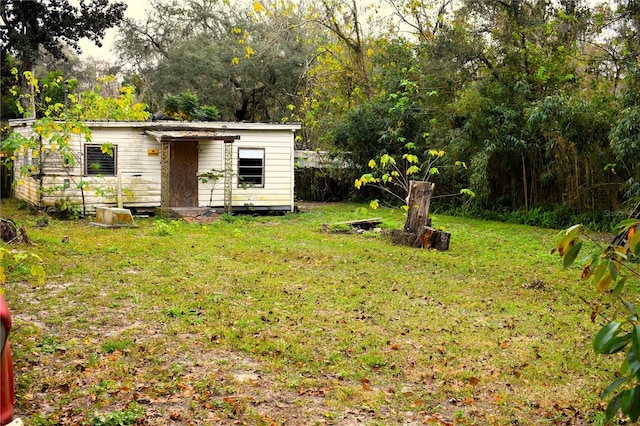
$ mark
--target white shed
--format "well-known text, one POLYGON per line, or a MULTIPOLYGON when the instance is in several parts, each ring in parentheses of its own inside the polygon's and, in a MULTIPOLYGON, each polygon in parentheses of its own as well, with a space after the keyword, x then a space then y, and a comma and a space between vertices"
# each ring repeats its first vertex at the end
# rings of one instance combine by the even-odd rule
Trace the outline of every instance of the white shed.
MULTIPOLYGON (((132 122, 97 121, 86 123, 91 131, 91 142, 87 143, 79 136, 73 143, 76 160, 74 166, 64 165, 61 159, 43 162, 42 169, 28 177, 20 176, 16 169, 15 197, 37 205, 52 206, 65 202, 83 205, 89 213, 97 207, 111 207, 119 204, 133 210, 149 210, 157 208, 208 207, 220 210, 226 208, 235 211, 293 211, 295 207, 294 198, 294 158, 295 132, 300 129, 300 124, 280 124, 217 122, 132 122), (112 156, 102 152, 101 146, 108 142, 113 148, 112 156)), ((17 120, 10 123, 14 130, 28 136, 33 133, 33 120, 17 120)), ((33 161, 32 152, 19 153, 15 163, 16 168, 33 161)))

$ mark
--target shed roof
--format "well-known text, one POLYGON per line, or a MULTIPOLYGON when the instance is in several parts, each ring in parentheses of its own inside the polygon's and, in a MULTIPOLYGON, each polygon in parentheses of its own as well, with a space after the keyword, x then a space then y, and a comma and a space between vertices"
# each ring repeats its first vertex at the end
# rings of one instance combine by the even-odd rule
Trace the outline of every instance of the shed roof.
POLYGON ((227 142, 231 142, 240 139, 240 136, 216 131, 198 130, 169 130, 171 131, 146 130, 144 133, 154 138, 159 142, 188 141, 199 140, 197 141, 212 140, 221 140, 227 142))
MULTIPOLYGON (((258 123, 236 122, 196 122, 174 121, 122 121, 101 120, 97 121, 86 121, 85 124, 90 128, 132 128, 143 129, 149 131, 168 131, 172 130, 185 131, 203 131, 201 130, 224 132, 244 130, 261 130, 265 131, 276 130, 286 130, 295 131, 301 129, 301 123, 258 123)), ((15 120, 9 120, 9 125, 13 127, 28 126, 34 123, 34 119, 17 119, 15 120)))

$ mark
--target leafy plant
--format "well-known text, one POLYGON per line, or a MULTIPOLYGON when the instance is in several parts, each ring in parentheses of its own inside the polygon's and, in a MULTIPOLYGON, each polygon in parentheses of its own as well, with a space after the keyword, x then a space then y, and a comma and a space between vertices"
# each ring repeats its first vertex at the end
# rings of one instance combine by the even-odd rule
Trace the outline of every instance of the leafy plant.
POLYGON ((176 95, 169 95, 164 98, 163 103, 164 112, 172 118, 179 120, 198 121, 212 121, 220 118, 220 113, 217 107, 212 105, 200 105, 200 101, 197 95, 193 94, 189 91, 176 95))
POLYGON ((122 351, 132 344, 132 340, 128 339, 123 340, 115 339, 109 339, 102 343, 101 347, 102 351, 108 353, 112 353, 116 351, 122 351))
POLYGON ((170 220, 159 219, 154 222, 154 227, 155 231, 154 233, 159 236, 169 236, 173 234, 177 229, 179 225, 178 221, 170 220))
MULTIPOLYGON (((370 185, 388 193, 402 202, 405 202, 409 192, 410 180, 415 177, 416 180, 428 181, 429 177, 439 173, 436 163, 446 154, 441 150, 428 150, 429 159, 422 164, 418 156, 412 153, 403 154, 400 163, 395 158, 388 154, 383 154, 378 161, 371 159, 368 165, 374 171, 363 175, 355 181, 355 186, 359 189, 365 185, 370 185)), ((413 152, 416 148, 415 144, 408 142, 405 146, 409 151, 413 152)))
POLYGON ((53 353, 61 346, 57 339, 55 335, 50 335, 44 337, 41 342, 37 346, 38 352, 50 354, 53 353))
POLYGON ((91 426, 121 426, 134 425, 140 420, 144 418, 146 411, 143 407, 134 402, 123 410, 110 412, 111 413, 94 413, 89 422, 91 426))
MULTIPOLYGON (((445 151, 440 149, 429 149, 422 152, 420 146, 426 144, 430 138, 429 132, 424 132, 420 135, 416 135, 416 139, 423 142, 408 141, 407 136, 412 130, 408 128, 407 117, 415 107, 415 95, 420 91, 417 83, 407 77, 400 80, 398 93, 390 93, 387 100, 390 104, 387 113, 390 117, 391 125, 383 132, 381 139, 391 142, 403 144, 404 153, 399 154, 384 152, 377 159, 369 159, 368 166, 372 171, 355 180, 355 186, 359 189, 366 185, 372 186, 379 189, 406 205, 409 194, 410 180, 430 181, 432 177, 440 173, 439 163, 445 155, 445 151)), ((375 210, 378 206, 379 200, 375 200, 369 205, 375 210)), ((466 168, 466 164, 457 160, 454 165, 466 168)), ((414 71, 411 69, 402 69, 405 74, 409 75, 414 71)), ((474 195, 470 190, 466 189, 460 192, 469 195, 474 195)), ((427 96, 435 96, 438 92, 432 91, 427 96)))
POLYGON ((213 202, 213 193, 216 188, 219 181, 225 177, 225 170, 221 170, 211 169, 211 171, 198 175, 198 180, 202 183, 206 185, 210 185, 210 192, 209 207, 211 207, 213 202))
POLYGON ((5 284, 10 276, 15 274, 16 275, 27 270, 30 275, 36 279, 38 284, 44 283, 45 273, 44 268, 41 266, 42 260, 37 254, 24 251, 17 251, 11 250, 3 246, 0 249, 0 284, 5 284))
POLYGON ((35 219, 36 226, 41 227, 45 227, 49 225, 49 216, 45 214, 41 214, 35 219))
MULTIPOLYGON (((573 264, 583 247, 585 237, 591 241, 596 247, 593 252, 585 258, 582 273, 582 280, 591 279, 597 292, 602 295, 610 292, 612 297, 619 300, 627 312, 627 316, 608 321, 596 335, 593 341, 593 348, 596 354, 609 355, 624 352, 625 355, 619 369, 620 377, 613 381, 601 394, 602 399, 611 397, 606 410, 607 421, 611 419, 620 411, 634 422, 640 418, 640 317, 634 305, 621 297, 629 277, 640 278, 640 273, 634 268, 634 264, 640 257, 640 231, 640 222, 636 218, 621 222, 618 230, 621 235, 627 235, 619 244, 604 246, 589 238, 581 225, 575 225, 559 233, 552 252, 558 252, 563 259, 563 264, 565 268, 573 264)), ((597 304, 590 315, 593 321, 601 313, 602 306, 597 304)))

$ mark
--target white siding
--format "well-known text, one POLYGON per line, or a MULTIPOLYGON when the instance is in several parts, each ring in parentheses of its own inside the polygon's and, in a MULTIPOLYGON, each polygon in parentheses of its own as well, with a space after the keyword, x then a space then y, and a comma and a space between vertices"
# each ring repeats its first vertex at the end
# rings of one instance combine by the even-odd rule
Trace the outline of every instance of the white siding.
MULTIPOLYGON (((160 156, 148 155, 148 149, 160 150, 158 142, 144 134, 144 129, 122 128, 92 129, 91 144, 112 143, 116 148, 117 172, 120 174, 124 205, 132 207, 155 207, 160 205, 160 156)), ((69 198, 69 201, 82 205, 82 191, 78 188, 83 183, 88 187, 84 189, 84 199, 87 210, 91 212, 98 206, 117 204, 117 176, 84 176, 84 141, 78 136, 72 143, 76 156, 76 164, 72 167, 63 167, 59 157, 53 156, 46 161, 43 188, 55 188, 55 191, 44 193, 42 199, 44 206, 54 206, 57 200, 69 198)), ((17 197, 38 204, 37 182, 34 178, 18 178, 15 192, 17 197)), ((23 161, 20 157, 18 164, 23 161)))
MULTIPOLYGON (((294 206, 293 191, 293 161, 294 135, 291 130, 284 129, 269 131, 227 131, 231 134, 239 135, 240 139, 233 143, 232 166, 233 173, 232 194, 232 206, 237 207, 252 207, 267 208, 288 206, 291 210, 294 206), (238 187, 237 170, 238 148, 249 148, 264 149, 265 153, 264 170, 264 187, 238 187)), ((212 169, 221 170, 225 168, 224 160, 225 150, 223 141, 202 141, 199 145, 199 174, 208 172, 212 169)), ((224 179, 220 179, 215 186, 213 193, 212 202, 212 207, 224 207, 224 179)), ((199 183, 199 206, 209 206, 212 184, 199 183)))
MULTIPOLYGON (((144 133, 149 128, 159 131, 187 127, 241 136, 233 143, 232 166, 233 173, 232 194, 233 207, 279 208, 294 209, 294 131, 299 125, 272 125, 252 123, 142 123, 95 122, 88 124, 92 131, 92 144, 110 143, 117 147, 117 172, 120 176, 124 207, 159 207, 161 200, 161 144, 154 138, 144 133), (237 166, 238 148, 257 148, 265 150, 264 175, 264 187, 242 188, 237 186, 237 166)), ((89 186, 83 193, 88 212, 93 212, 97 206, 116 205, 117 176, 84 176, 84 141, 79 137, 74 142, 77 155, 75 167, 63 167, 60 161, 48 161, 45 170, 44 187, 59 189, 43 195, 44 206, 53 206, 57 200, 68 198, 81 206, 82 194, 78 187, 81 182, 86 182, 89 186)), ((214 169, 224 170, 224 142, 215 140, 199 141, 199 155, 198 174, 204 174, 214 169)), ((224 207, 224 177, 215 186, 211 204, 210 199, 212 183, 198 183, 198 202, 200 206, 224 207)), ((16 173, 19 183, 16 188, 16 197, 38 204, 37 181, 32 178, 20 179, 16 173)), ((14 128, 25 135, 30 132, 30 125, 14 128)))

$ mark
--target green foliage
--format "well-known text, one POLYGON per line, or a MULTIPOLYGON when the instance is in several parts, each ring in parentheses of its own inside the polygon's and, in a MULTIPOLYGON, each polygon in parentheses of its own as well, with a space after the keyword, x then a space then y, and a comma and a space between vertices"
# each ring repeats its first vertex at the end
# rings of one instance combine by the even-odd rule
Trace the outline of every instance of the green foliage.
POLYGON ((129 347, 134 342, 129 339, 120 340, 122 339, 108 339, 102 343, 101 348, 103 352, 108 353, 112 353, 116 351, 120 351, 121 352, 129 347))
POLYGON ((159 220, 154 221, 154 234, 160 236, 169 236, 173 235, 180 226, 179 221, 173 220, 157 219, 159 220))
POLYGON ((127 406, 129 407, 122 410, 105 413, 96 412, 91 417, 89 423, 92 426, 121 426, 134 425, 138 423, 138 421, 144 418, 146 412, 145 408, 133 402, 127 406))
POLYGON ((164 113, 177 120, 198 121, 212 121, 220 119, 220 113, 217 107, 210 105, 201 105, 197 96, 188 91, 178 95, 169 95, 164 98, 163 103, 164 113))
MULTIPOLYGON (((640 168, 638 166, 640 155, 640 137, 638 136, 640 131, 640 106, 633 106, 622 111, 618 120, 612 128, 610 136, 611 140, 611 149, 615 155, 617 160, 629 171, 632 177, 628 182, 631 190, 633 183, 640 177, 640 168)), ((639 195, 637 189, 627 195, 630 196, 639 195)))
POLYGON ((61 342, 58 341, 56 335, 48 335, 43 337, 41 341, 36 345, 38 352, 42 354, 50 354, 55 353, 58 349, 62 347, 61 342))
POLYGON ((35 225, 38 227, 45 227, 49 225, 49 216, 45 214, 42 214, 38 216, 35 221, 35 225))
MULTIPOLYGON (((633 304, 623 299, 622 295, 630 278, 640 279, 640 273, 635 268, 640 255, 640 220, 630 219, 619 224, 618 232, 625 237, 619 245, 602 246, 597 243, 593 252, 585 258, 582 273, 582 280, 591 280, 597 292, 603 296, 609 293, 620 300, 628 314, 624 317, 611 320, 600 329, 593 341, 593 349, 596 354, 609 355, 624 352, 624 357, 618 372, 620 377, 613 381, 601 394, 601 398, 611 398, 606 409, 607 420, 611 420, 619 411, 635 423, 640 417, 640 319, 633 304)), ((574 263, 584 245, 582 240, 586 235, 581 225, 575 225, 558 233, 552 253, 557 252, 563 259, 563 264, 566 269, 574 263)), ((593 321, 600 314, 602 307, 598 304, 591 313, 593 321)))
MULTIPOLYGON (((401 165, 391 156, 385 153, 378 161, 371 159, 368 165, 374 172, 365 174, 355 181, 355 186, 359 189, 364 186, 369 185, 379 189, 389 194, 394 197, 399 201, 406 204, 406 199, 409 194, 410 180, 425 181, 429 181, 432 176, 438 174, 440 170, 436 166, 440 159, 445 156, 445 152, 431 149, 428 153, 427 161, 421 162, 417 155, 411 153, 407 153, 402 156, 401 165)), ((407 143, 406 147, 411 152, 416 147, 411 143, 407 143)))
MULTIPOLYGON (((132 86, 124 86, 120 88, 118 97, 105 97, 101 94, 102 90, 102 86, 98 85, 90 90, 81 93, 78 100, 72 95, 68 98, 72 102, 67 114, 77 120, 103 120, 107 119, 111 120, 128 121, 144 121, 148 119, 150 115, 145 104, 137 102, 135 96, 135 88, 132 86)), ((114 76, 108 76, 100 79, 100 83, 108 83, 114 80, 114 76)))
POLYGON ((51 3, 41 0, 30 1, 6 0, 2 5, 3 26, 7 29, 0 34, 0 44, 3 52, 9 52, 13 54, 19 59, 24 70, 32 70, 34 63, 41 55, 41 48, 58 58, 64 58, 63 46, 69 46, 79 51, 78 41, 85 37, 95 42, 100 43, 106 29, 116 26, 123 18, 126 5, 121 2, 108 3, 104 2, 82 3, 73 6, 68 0, 62 0, 51 3))
MULTIPOLYGON (((15 77, 10 71, 16 67, 15 59, 10 54, 3 51, 3 53, 0 57, 0 91, 1 95, 0 102, 0 120, 3 121, 11 119, 16 119, 21 117, 17 105, 18 98, 11 90, 15 83, 15 77)), ((1 135, 0 133, 0 139, 4 139, 4 129, 1 135)))
POLYGON ((19 279, 25 275, 33 276, 38 284, 44 283, 45 276, 45 272, 42 266, 42 260, 37 254, 19 250, 11 250, 5 246, 0 246, 0 285, 4 285, 12 279, 19 279))
MULTIPOLYGON (((267 6, 269 11, 257 12, 247 3, 233 3, 225 1, 207 1, 199 4, 189 2, 183 5, 172 2, 158 3, 142 22, 129 21, 117 39, 117 44, 124 60, 133 66, 137 78, 141 80, 144 96, 153 107, 163 108, 162 99, 171 94, 190 92, 198 95, 202 104, 215 104, 222 119, 257 122, 290 120, 296 115, 300 101, 300 78, 305 70, 305 65, 315 49, 305 34, 308 27, 303 24, 304 8, 294 8, 290 1, 274 2, 267 6), (152 38, 154 43, 147 43, 152 38)), ((209 120, 218 114, 216 110, 203 108, 205 116, 193 117, 198 120, 209 120)))
POLYGON ((344 167, 345 161, 341 155, 335 158, 329 153, 327 160, 322 163, 319 167, 295 167, 295 194, 297 200, 333 202, 349 199, 353 190, 354 171, 350 168, 344 167))

